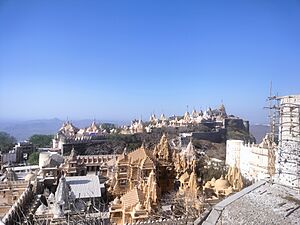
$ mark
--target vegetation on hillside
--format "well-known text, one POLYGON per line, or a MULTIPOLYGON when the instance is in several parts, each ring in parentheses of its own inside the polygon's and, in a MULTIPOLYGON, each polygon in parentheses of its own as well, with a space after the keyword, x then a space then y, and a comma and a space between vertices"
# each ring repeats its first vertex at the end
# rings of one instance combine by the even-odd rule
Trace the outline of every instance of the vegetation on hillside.
POLYGON ((238 121, 232 120, 230 121, 229 122, 227 128, 227 133, 226 138, 227 140, 231 139, 242 140, 248 142, 256 142, 255 138, 247 129, 244 125, 245 124, 240 124, 238 121))
POLYGON ((34 152, 30 154, 28 159, 27 162, 28 164, 33 165, 38 165, 39 163, 39 152, 34 152))
POLYGON ((2 152, 6 152, 11 149, 12 149, 14 145, 17 141, 14 137, 9 134, 5 132, 0 132, 0 149, 2 152))
POLYGON ((193 140, 193 143, 196 149, 197 149, 201 152, 205 152, 206 155, 210 158, 215 158, 221 160, 225 160, 226 150, 226 144, 224 143, 217 143, 206 140, 193 140))
POLYGON ((236 129, 228 128, 227 131, 227 140, 232 139, 239 140, 243 140, 249 142, 247 141, 254 142, 255 142, 255 137, 246 131, 241 129, 236 129))
POLYGON ((53 138, 53 135, 46 135, 36 134, 32 136, 31 136, 29 140, 32 143, 37 147, 51 147, 51 143, 53 138))

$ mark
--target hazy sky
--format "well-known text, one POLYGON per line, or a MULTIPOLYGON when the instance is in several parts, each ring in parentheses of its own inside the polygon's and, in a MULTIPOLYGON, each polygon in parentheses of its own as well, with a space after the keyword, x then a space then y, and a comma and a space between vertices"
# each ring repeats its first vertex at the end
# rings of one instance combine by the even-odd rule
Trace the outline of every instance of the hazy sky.
POLYGON ((0 0, 0 119, 36 119, 57 117, 63 119, 95 118, 99 120, 126 120, 141 116, 147 120, 151 112, 182 115, 188 105, 190 110, 218 106, 223 100, 228 112, 248 119, 253 123, 266 122, 266 112, 262 109, 269 91, 270 81, 273 80, 273 90, 281 95, 292 94, 300 94, 300 0, 277 1, 271 0, 215 1, 151 0, 124 1, 54 0, 48 1, 0 0))

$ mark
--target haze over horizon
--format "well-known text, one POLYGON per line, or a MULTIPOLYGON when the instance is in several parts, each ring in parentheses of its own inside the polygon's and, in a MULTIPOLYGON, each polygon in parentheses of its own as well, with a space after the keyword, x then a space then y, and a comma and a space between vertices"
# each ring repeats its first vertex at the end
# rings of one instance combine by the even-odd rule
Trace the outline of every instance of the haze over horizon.
POLYGON ((216 109, 223 102, 228 113, 248 120, 252 123, 267 123, 266 99, 269 94, 270 82, 273 81, 273 91, 279 95, 300 94, 300 2, 295 0, 285 1, 195 1, 87 1, 13 1, 3 0, 0 4, 0 112, 0 120, 22 120, 58 118, 74 120, 95 118, 101 121, 129 121, 135 118, 148 119, 151 113, 171 115, 182 115, 188 106, 189 110, 204 110, 209 106, 216 109))

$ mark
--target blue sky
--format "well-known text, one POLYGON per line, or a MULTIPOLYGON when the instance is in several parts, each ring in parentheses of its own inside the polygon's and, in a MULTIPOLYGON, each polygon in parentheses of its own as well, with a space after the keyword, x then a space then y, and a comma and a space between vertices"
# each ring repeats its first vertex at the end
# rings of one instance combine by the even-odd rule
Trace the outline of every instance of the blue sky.
POLYGON ((273 90, 281 95, 300 93, 300 1, 249 0, 239 1, 184 1, 180 0, 164 1, 78 1, 74 0, 28 1, 1 0, 0 5, 0 119, 36 119, 57 117, 63 119, 68 117, 72 119, 95 118, 99 120, 128 120, 141 117, 148 120, 150 113, 183 114, 188 104, 189 109, 205 109, 209 106, 216 107, 223 101, 229 113, 248 119, 253 123, 261 123, 266 121, 266 112, 262 109, 269 91, 270 81, 273 80, 273 90))

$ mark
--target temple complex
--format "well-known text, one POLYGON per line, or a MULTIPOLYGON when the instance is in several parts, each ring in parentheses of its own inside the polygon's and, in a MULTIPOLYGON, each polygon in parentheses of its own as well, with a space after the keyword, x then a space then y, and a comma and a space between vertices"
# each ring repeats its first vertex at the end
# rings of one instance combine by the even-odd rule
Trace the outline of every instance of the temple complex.
POLYGON ((117 224, 134 223, 132 222, 143 221, 147 219, 152 208, 155 208, 160 198, 166 193, 172 192, 176 189, 174 185, 177 176, 180 183, 178 195, 185 196, 186 201, 199 208, 201 203, 198 200, 199 188, 197 178, 195 171, 195 153, 191 141, 185 151, 178 153, 170 147, 165 133, 161 138, 160 142, 154 147, 153 151, 145 149, 144 145, 134 151, 127 153, 126 148, 123 154, 119 157, 116 163, 116 172, 111 182, 109 191, 115 198, 110 208, 111 216, 111 220, 117 224), (182 170, 175 171, 180 167, 182 170), (179 164, 175 159, 180 160, 179 164))
POLYGON ((91 139, 96 137, 100 137, 106 134, 108 132, 104 129, 99 125, 98 126, 94 120, 91 125, 85 128, 80 129, 75 126, 69 121, 65 122, 61 127, 58 132, 55 136, 52 141, 52 148, 55 149, 60 149, 63 155, 63 148, 65 144, 72 143, 85 142, 91 140, 91 139))
MULTIPOLYGON (((248 139, 238 140, 228 138, 227 131, 240 130, 249 135, 249 122, 232 116, 228 116, 223 103, 217 110, 209 108, 205 111, 185 112, 183 116, 167 117, 163 114, 158 117, 152 113, 149 121, 133 120, 130 126, 114 130, 109 126, 97 125, 94 120, 89 127, 79 129, 69 122, 64 123, 53 140, 53 147, 62 151, 39 152, 39 165, 5 165, 1 176, 0 193, 0 225, 23 224, 47 224, 51 225, 68 224, 111 224, 115 225, 132 224, 165 224, 169 225, 214 224, 221 218, 232 222, 226 224, 234 224, 235 216, 228 209, 242 206, 245 201, 251 210, 251 201, 261 204, 260 198, 278 202, 277 206, 286 212, 286 218, 300 208, 294 204, 299 202, 295 189, 299 191, 299 137, 300 99, 298 95, 292 96, 275 97, 279 102, 277 107, 279 118, 278 142, 274 131, 266 134, 261 143, 255 144, 248 139), (103 151, 101 143, 110 142, 108 133, 134 134, 121 136, 140 143, 146 132, 152 132, 150 141, 145 138, 141 146, 130 151, 125 148, 122 154, 118 154, 126 142, 121 139, 118 151, 111 151, 106 155, 79 155, 90 153, 81 150, 90 147, 91 152, 103 151), (207 151, 211 148, 218 150, 224 145, 226 139, 226 160, 211 157, 207 151), (75 146, 84 142, 85 146, 75 146), (216 133, 223 137, 215 138, 216 133), (291 206, 286 209, 285 204, 291 206), (193 140, 197 147, 193 146, 193 140)), ((265 211, 283 221, 277 212, 264 208, 265 211)), ((245 213, 249 208, 241 207, 245 213)))
POLYGON ((212 109, 209 107, 204 113, 202 110, 198 111, 194 109, 192 112, 186 111, 183 116, 176 116, 174 115, 168 118, 162 113, 159 118, 153 113, 150 117, 148 122, 144 123, 140 120, 133 120, 130 126, 123 126, 121 132, 123 134, 129 134, 147 132, 151 132, 153 128, 179 127, 183 127, 199 125, 199 124, 207 122, 214 122, 225 125, 224 119, 228 118, 225 107, 223 104, 217 109, 212 109))

